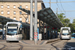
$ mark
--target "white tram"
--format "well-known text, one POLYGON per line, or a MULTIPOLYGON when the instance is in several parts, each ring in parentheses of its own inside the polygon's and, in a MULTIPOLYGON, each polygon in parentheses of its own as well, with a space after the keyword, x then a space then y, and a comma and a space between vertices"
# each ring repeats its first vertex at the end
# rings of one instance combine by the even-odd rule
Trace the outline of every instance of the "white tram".
POLYGON ((70 41, 71 37, 71 31, 70 27, 61 27, 60 32, 60 39, 69 39, 70 41))

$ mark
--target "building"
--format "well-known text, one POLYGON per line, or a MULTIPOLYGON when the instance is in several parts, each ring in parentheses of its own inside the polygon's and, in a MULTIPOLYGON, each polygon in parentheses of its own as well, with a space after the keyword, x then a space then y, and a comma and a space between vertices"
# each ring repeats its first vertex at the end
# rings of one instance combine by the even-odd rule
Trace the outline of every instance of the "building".
MULTIPOLYGON (((18 7, 28 9, 26 10, 30 10, 30 0, 0 0, 0 15, 5 17, 9 18, 20 21, 25 22, 31 23, 30 22, 30 15, 29 15, 26 13, 18 9, 18 7)), ((38 0, 37 7, 38 11, 44 8, 45 8, 45 7, 42 0, 38 0)), ((35 5, 34 4, 34 0, 33 2, 33 10, 34 12, 35 5)))

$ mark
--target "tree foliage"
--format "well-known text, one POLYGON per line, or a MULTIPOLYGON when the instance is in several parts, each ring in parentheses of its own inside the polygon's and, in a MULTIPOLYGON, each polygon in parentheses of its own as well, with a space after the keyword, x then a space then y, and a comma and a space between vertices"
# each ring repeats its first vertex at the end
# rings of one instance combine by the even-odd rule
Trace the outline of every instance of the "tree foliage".
POLYGON ((60 13, 62 14, 58 14, 58 18, 60 19, 61 23, 65 17, 64 14, 64 13, 60 13))
POLYGON ((63 20, 63 22, 64 26, 68 26, 70 22, 71 21, 67 18, 63 20))
POLYGON ((69 23, 70 23, 70 20, 68 18, 66 18, 66 16, 64 16, 65 14, 64 13, 58 14, 58 17, 60 20, 63 23, 64 26, 68 26, 69 23), (65 18, 66 18, 66 19, 65 18))
POLYGON ((68 25, 71 29, 72 34, 74 31, 75 33, 75 23, 71 23, 68 25))
POLYGON ((63 16, 66 14, 62 13, 60 14, 58 14, 58 18, 59 18, 63 25, 71 28, 71 32, 73 33, 74 32, 75 34, 75 20, 74 18, 72 23, 70 23, 70 19, 66 18, 66 16, 63 16))
POLYGON ((75 19, 73 19, 73 23, 75 23, 75 19))
POLYGON ((73 19, 73 21, 70 25, 69 23, 69 27, 71 27, 72 34, 74 32, 75 34, 75 19, 73 19))

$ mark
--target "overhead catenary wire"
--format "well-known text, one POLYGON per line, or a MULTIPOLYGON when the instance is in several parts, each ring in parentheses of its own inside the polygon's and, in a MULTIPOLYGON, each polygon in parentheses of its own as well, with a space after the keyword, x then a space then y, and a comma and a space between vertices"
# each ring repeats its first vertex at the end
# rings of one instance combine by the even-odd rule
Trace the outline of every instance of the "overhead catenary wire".
MULTIPOLYGON (((75 12, 75 10, 66 10, 65 12, 75 12)), ((57 11, 59 12, 63 12, 65 11, 57 11)), ((56 12, 55 10, 54 12, 56 12)))
POLYGON ((59 6, 58 4, 58 0, 56 0, 56 4, 61 12, 62 12, 62 11, 59 6))
MULTIPOLYGON (((74 3, 75 1, 62 1, 61 3, 74 3)), ((57 2, 42 2, 45 3, 57 3, 57 2)), ((61 2, 58 2, 59 3, 61 2)))
POLYGON ((62 8, 66 15, 66 12, 63 7, 61 1, 61 0, 60 1, 60 3, 62 8))

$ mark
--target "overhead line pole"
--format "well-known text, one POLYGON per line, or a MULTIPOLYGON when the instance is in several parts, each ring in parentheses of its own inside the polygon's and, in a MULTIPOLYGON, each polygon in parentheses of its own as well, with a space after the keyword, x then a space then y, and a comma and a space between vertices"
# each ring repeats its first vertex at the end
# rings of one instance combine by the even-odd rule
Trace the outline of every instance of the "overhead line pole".
MULTIPOLYGON (((58 8, 56 8, 56 17, 58 13, 58 8)), ((58 3, 58 0, 56 0, 56 3, 58 3)))
POLYGON ((51 0, 50 1, 50 9, 51 7, 51 0))
POLYGON ((35 16, 34 27, 34 38, 35 46, 37 43, 37 33, 38 35, 37 30, 37 0, 35 0, 35 16))
POLYGON ((30 0, 31 4, 30 2, 30 40, 33 40, 33 23, 32 25, 33 21, 32 23, 33 15, 33 0, 30 0))
POLYGON ((58 8, 56 8, 56 14, 58 17, 58 8))

